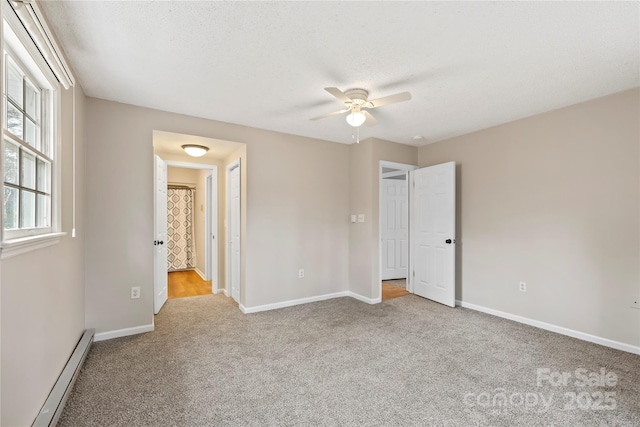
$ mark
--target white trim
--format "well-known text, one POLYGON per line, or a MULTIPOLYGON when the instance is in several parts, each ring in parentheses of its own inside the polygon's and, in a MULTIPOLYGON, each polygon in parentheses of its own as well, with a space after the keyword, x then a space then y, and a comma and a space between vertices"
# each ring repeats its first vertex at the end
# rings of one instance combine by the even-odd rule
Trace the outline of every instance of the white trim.
POLYGON ((621 342, 612 340, 578 331, 552 324, 512 314, 466 302, 460 300, 456 300, 456 305, 506 319, 571 337, 627 352, 640 355, 640 346, 635 346, 621 342))
POLYGON ((205 277, 204 273, 202 272, 196 267, 194 270, 202 279, 206 281, 207 279, 205 277))
POLYGON ((0 258, 2 260, 6 259, 35 250, 40 249, 57 244, 61 241, 62 237, 66 235, 66 232, 59 232, 55 233, 50 233, 41 235, 18 238, 6 241, 2 243, 0 249, 1 253, 0 258))
POLYGON ((348 291, 348 296, 355 299, 368 304, 374 304, 381 303, 382 301, 381 297, 371 299, 358 294, 351 291, 348 291))
MULTIPOLYGON (((183 168, 189 169, 212 170, 217 170, 218 166, 217 165, 209 164, 192 163, 188 162, 176 161, 166 160, 162 159, 167 165, 167 166, 183 168)), ((158 157, 161 157, 162 153, 160 153, 158 157)))
POLYGON ((331 299, 350 296, 349 290, 340 292, 298 299, 263 305, 251 307, 245 307, 241 304, 238 306, 243 313, 247 314, 283 308, 288 307, 331 299))
MULTIPOLYGON (((226 258, 225 265, 225 295, 233 297, 233 293, 231 281, 231 264, 232 260, 231 245, 231 227, 229 227, 231 215, 231 187, 230 176, 231 172, 238 167, 239 173, 239 199, 240 206, 238 218, 240 230, 239 242, 240 262, 240 274, 238 286, 241 288, 242 284, 242 200, 242 179, 241 158, 237 158, 226 166, 225 178, 226 184, 226 193, 225 197, 226 207, 226 214, 224 223, 225 227, 225 254, 226 258)), ((243 296, 240 288, 239 291, 239 306, 242 311, 244 307, 240 302, 243 296)))
POLYGON ((252 307, 246 307, 239 303, 239 308, 243 313, 248 314, 272 310, 305 304, 343 297, 350 297, 368 304, 376 304, 381 302, 381 298, 371 299, 350 291, 343 291, 339 292, 311 297, 302 298, 298 299, 263 305, 252 307))
POLYGON ((116 338, 133 335, 154 331, 154 325, 152 322, 151 324, 128 328, 104 332, 95 334, 94 342, 95 342, 113 339, 116 338))
POLYGON ((76 196, 77 192, 76 179, 76 89, 75 84, 72 88, 72 224, 71 237, 74 238, 76 237, 76 196))
POLYGON ((218 241, 219 237, 218 222, 218 167, 216 166, 205 178, 205 258, 205 271, 204 280, 212 280, 212 293, 216 293, 219 286, 218 279, 219 274, 218 255, 218 241))
MULTIPOLYGON (((11 47, 15 47, 11 50, 16 57, 14 60, 19 59, 22 64, 21 65, 34 70, 29 74, 36 74, 30 77, 36 77, 35 81, 40 85, 51 90, 58 90, 60 86, 58 78, 54 73, 39 48, 34 42, 34 38, 26 28, 14 9, 11 7, 3 9, 3 17, 8 26, 9 32, 5 35, 3 48, 11 47)), ((5 27, 3 31, 8 30, 5 27)))
POLYGON ((406 177, 408 171, 400 170, 402 171, 395 171, 391 172, 381 173, 381 179, 387 179, 394 178, 400 176, 404 176, 406 177))
POLYGON ((409 164, 402 163, 383 160, 380 160, 379 163, 381 167, 383 166, 391 168, 403 170, 407 171, 414 170, 418 168, 418 166, 409 164))
POLYGON ((213 292, 211 293, 216 294, 220 294, 222 293, 226 295, 226 293, 224 289, 216 289, 211 291, 213 292))
POLYGON ((40 53, 55 76, 62 86, 67 89, 75 84, 74 77, 70 68, 63 55, 63 51, 57 43, 52 31, 50 29, 39 6, 36 2, 22 3, 20 7, 15 7, 9 2, 13 11, 26 29, 40 53))

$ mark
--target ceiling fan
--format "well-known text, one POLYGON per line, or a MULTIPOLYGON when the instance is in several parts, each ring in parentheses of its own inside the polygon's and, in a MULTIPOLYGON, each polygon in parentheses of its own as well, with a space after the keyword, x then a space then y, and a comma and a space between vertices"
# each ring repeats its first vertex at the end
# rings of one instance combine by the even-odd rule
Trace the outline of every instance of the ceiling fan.
POLYGON ((350 89, 344 92, 337 88, 328 86, 325 90, 344 104, 346 108, 344 109, 309 119, 312 120, 317 120, 349 112, 346 118, 347 123, 354 127, 358 127, 365 123, 370 126, 375 126, 378 122, 367 110, 391 104, 410 100, 412 95, 408 92, 403 92, 368 101, 368 91, 358 88, 350 89))

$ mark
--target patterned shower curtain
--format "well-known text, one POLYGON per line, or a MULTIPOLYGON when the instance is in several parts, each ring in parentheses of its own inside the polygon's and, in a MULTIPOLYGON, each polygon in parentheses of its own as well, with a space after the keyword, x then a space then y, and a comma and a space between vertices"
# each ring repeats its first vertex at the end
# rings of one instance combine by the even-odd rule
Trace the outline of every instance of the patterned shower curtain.
POLYGON ((168 205, 168 226, 167 230, 168 266, 168 271, 173 271, 194 268, 196 265, 196 259, 194 237, 194 223, 193 219, 194 211, 194 191, 190 188, 169 188, 167 193, 168 205))

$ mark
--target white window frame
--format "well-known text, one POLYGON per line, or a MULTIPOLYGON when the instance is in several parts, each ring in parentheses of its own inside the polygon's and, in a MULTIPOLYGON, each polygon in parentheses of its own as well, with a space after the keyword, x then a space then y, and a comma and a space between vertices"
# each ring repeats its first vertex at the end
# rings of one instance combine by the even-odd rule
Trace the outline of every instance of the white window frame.
MULTIPOLYGON (((0 238, 0 259, 4 259, 58 243, 66 233, 61 231, 61 94, 62 88, 47 62, 33 40, 38 38, 29 34, 11 6, 3 0, 2 9, 2 19, 0 19, 0 35, 2 35, 2 51, 6 49, 27 75, 42 88, 46 88, 49 92, 52 111, 50 115, 51 125, 51 182, 51 227, 47 230, 40 229, 41 233, 37 235, 38 229, 31 229, 26 233, 12 233, 13 230, 4 231, 4 209, 0 209, 0 238), (37 73, 33 72, 34 68, 40 71, 37 73), (4 31, 6 25, 9 31, 4 31)), ((4 102, 0 110, 2 117, 2 130, 4 133, 6 116, 4 102)), ((0 172, 4 182, 4 149, 1 153, 0 172)), ((4 90, 5 81, 4 70, 4 53, 0 61, 0 66, 3 71, 2 82, 4 90)), ((3 145, 5 137, 3 133, 2 140, 3 145)))

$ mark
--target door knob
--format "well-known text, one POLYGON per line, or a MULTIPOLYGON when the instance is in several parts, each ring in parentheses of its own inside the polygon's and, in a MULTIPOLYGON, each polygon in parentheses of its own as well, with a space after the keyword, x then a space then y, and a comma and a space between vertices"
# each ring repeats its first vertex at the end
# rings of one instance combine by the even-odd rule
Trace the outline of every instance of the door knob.
POLYGON ((162 240, 158 242, 159 245, 163 245, 164 243, 162 240))
POLYGON ((452 242, 452 240, 450 239, 446 239, 445 243, 447 244, 451 244, 452 242))

